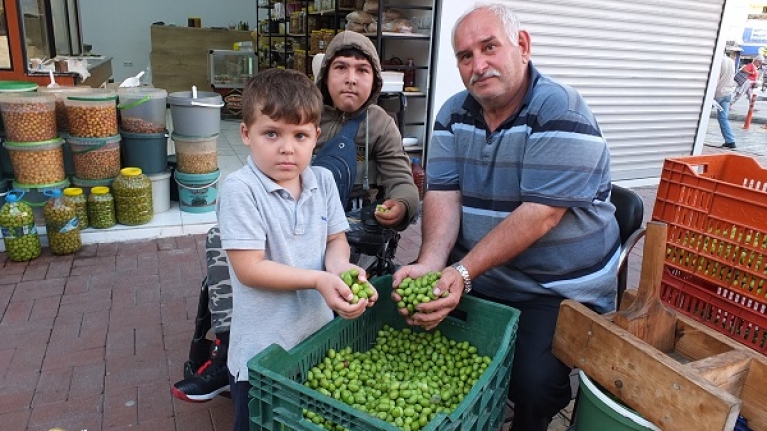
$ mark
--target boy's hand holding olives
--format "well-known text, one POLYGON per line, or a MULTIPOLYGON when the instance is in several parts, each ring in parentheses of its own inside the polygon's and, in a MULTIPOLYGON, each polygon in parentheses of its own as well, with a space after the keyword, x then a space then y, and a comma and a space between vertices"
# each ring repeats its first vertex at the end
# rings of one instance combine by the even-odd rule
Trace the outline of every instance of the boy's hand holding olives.
POLYGON ((316 289, 320 292, 328 305, 332 310, 345 319, 354 319, 362 315, 367 307, 371 306, 378 298, 378 294, 367 281, 362 270, 355 266, 354 268, 343 272, 341 276, 328 272, 323 272, 317 281, 316 289), (357 281, 361 272, 364 284, 370 286, 372 293, 370 295, 370 290, 366 290, 363 298, 359 296, 360 288, 360 284, 351 282, 353 278, 357 281), (358 293, 354 294, 355 283, 358 293), (354 277, 350 274, 356 274, 354 277))

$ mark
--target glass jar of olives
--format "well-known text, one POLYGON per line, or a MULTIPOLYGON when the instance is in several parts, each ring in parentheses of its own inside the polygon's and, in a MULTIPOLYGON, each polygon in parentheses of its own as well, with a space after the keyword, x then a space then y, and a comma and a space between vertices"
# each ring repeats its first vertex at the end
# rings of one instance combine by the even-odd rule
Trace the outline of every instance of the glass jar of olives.
POLYGON ((67 203, 62 197, 62 189, 53 189, 43 192, 49 198, 44 207, 43 211, 46 227, 46 231, 51 252, 56 255, 62 255, 74 253, 80 249, 82 245, 79 227, 79 221, 75 207, 67 203))
POLYGON ((96 229, 105 229, 114 226, 116 222, 114 199, 110 191, 109 187, 101 186, 91 188, 91 193, 88 197, 88 214, 90 226, 96 229))
POLYGON ((85 229, 89 227, 89 221, 87 211, 87 199, 81 188, 73 187, 69 188, 65 188, 63 192, 64 200, 66 203, 74 207, 76 211, 78 219, 78 228, 81 230, 85 229))
POLYGON ((121 169, 120 174, 114 181, 112 185, 114 193, 116 217, 118 223, 126 225, 139 225, 148 223, 152 219, 153 215, 152 181, 149 177, 143 174, 141 168, 131 167, 121 169))
POLYGON ((0 210, 0 229, 8 258, 12 261, 20 262, 31 260, 39 256, 41 252, 41 246, 36 227, 35 220, 32 208, 21 200, 25 192, 18 190, 11 190, 5 197, 6 202, 0 210))

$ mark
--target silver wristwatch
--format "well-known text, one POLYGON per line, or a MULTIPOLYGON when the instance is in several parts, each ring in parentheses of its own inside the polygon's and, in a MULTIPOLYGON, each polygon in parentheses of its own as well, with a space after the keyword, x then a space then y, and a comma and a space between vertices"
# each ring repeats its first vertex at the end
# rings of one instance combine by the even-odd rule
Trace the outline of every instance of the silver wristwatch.
POLYGON ((450 266, 457 270, 462 277, 464 281, 464 287, 463 294, 468 294, 472 289, 472 281, 469 273, 465 266, 460 262, 455 263, 450 266))

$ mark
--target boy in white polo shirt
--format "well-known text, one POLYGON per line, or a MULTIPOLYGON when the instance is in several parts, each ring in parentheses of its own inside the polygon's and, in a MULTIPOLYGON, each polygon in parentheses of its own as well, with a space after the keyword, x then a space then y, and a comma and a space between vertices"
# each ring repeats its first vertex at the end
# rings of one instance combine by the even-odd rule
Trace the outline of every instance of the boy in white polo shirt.
POLYGON ((227 251, 233 294, 233 311, 227 364, 230 375, 230 390, 235 409, 235 431, 248 431, 248 378, 247 361, 274 342, 289 350, 333 319, 333 312, 347 319, 358 318, 377 298, 377 293, 370 299, 351 305, 352 292, 339 276, 341 272, 357 267, 349 262, 350 249, 344 233, 348 225, 333 176, 327 169, 310 166, 313 151, 320 133, 319 122, 322 109, 322 95, 306 75, 292 70, 270 69, 261 72, 248 83, 243 94, 243 119, 241 135, 244 144, 251 149, 247 165, 227 177, 220 187, 217 212, 223 248, 227 251))

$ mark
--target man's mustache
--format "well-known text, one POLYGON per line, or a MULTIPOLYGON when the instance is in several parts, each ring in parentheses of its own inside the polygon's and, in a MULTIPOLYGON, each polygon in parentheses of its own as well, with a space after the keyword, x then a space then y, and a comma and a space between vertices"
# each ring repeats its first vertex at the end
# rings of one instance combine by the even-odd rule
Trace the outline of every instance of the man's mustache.
POLYGON ((495 69, 489 69, 484 72, 485 73, 479 74, 473 74, 470 79, 470 84, 474 84, 476 81, 487 78, 496 77, 500 77, 501 75, 499 71, 495 69))

